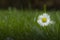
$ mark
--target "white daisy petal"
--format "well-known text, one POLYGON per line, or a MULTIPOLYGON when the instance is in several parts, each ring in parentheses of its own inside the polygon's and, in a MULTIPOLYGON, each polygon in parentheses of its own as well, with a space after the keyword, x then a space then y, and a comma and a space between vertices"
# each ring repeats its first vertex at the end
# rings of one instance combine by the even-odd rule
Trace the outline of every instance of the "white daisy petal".
POLYGON ((38 18, 37 23, 38 21, 38 25, 39 24, 42 26, 48 26, 48 25, 53 23, 50 18, 50 15, 49 15, 45 13, 43 15, 39 15, 38 18))
POLYGON ((39 15, 38 18, 39 19, 43 17, 43 15, 39 15))

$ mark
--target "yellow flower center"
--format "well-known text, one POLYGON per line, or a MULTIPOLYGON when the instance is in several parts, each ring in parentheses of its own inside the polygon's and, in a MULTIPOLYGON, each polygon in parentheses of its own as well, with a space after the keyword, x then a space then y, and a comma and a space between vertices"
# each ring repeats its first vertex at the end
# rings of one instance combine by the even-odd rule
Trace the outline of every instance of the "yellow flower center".
POLYGON ((46 22, 47 20, 47 18, 42 18, 42 22, 46 22))

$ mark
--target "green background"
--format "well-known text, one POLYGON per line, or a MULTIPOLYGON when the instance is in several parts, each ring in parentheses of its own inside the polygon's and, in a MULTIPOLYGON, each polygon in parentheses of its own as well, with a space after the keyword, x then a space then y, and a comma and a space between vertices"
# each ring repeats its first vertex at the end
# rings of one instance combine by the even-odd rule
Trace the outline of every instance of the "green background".
POLYGON ((46 26, 48 27, 43 27, 38 24, 37 22, 37 18, 39 15, 44 13, 43 10, 18 10, 12 9, 14 10, 8 9, 10 10, 0 10, 0 40, 60 40, 60 11, 59 10, 55 11, 47 11, 47 14, 49 14, 51 18, 51 20, 55 21, 54 22, 54 24, 50 25, 46 26))

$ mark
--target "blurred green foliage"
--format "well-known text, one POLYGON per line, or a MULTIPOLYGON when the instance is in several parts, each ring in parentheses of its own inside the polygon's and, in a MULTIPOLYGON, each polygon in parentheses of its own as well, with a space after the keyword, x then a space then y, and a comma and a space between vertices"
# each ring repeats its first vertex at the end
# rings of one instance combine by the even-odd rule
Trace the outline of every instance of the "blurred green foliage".
POLYGON ((52 19, 55 23, 56 24, 50 25, 49 25, 46 27, 41 27, 37 22, 37 18, 40 14, 45 13, 43 11, 39 10, 17 10, 13 9, 15 10, 0 10, 0 40, 60 40, 60 11, 47 11, 47 15, 48 13, 51 17, 51 21, 52 19))

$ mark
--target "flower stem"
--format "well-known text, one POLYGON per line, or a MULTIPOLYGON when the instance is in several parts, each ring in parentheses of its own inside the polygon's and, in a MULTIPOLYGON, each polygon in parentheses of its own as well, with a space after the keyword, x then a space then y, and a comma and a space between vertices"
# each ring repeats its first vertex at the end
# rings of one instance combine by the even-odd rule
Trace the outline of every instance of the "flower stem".
POLYGON ((43 7, 45 8, 43 9, 46 14, 46 4, 45 3, 43 7))

